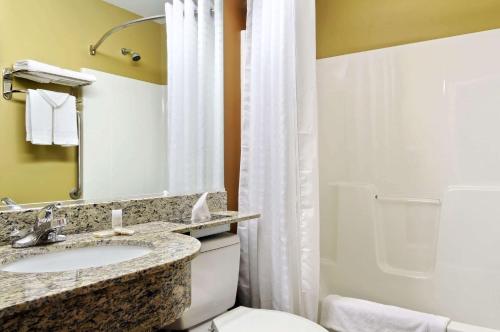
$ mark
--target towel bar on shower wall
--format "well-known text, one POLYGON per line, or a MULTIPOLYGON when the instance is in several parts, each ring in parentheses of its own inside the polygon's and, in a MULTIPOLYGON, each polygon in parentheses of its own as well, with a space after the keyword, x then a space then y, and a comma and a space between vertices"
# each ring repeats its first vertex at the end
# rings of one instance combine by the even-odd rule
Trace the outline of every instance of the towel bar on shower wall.
POLYGON ((403 197, 385 196, 375 195, 375 199, 381 201, 401 202, 414 203, 426 204, 441 205, 441 200, 437 199, 417 198, 403 197))

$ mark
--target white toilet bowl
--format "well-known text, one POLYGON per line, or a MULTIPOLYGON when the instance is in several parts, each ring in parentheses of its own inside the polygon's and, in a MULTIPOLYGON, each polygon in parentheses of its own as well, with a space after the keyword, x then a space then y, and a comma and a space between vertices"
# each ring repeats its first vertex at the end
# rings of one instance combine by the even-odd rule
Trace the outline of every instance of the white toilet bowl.
POLYGON ((319 325, 311 321, 299 316, 284 312, 272 310, 257 309, 253 309, 245 307, 239 307, 229 311, 214 319, 212 323, 212 331, 217 332, 253 332, 257 331, 262 332, 329 332, 319 325))

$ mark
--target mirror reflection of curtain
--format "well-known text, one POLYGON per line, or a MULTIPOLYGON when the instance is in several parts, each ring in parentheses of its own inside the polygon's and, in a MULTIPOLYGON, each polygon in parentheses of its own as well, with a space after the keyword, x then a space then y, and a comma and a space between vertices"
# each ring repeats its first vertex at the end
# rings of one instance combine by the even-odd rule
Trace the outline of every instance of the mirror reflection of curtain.
POLYGON ((222 9, 222 0, 168 0, 165 5, 166 18, 168 66, 167 137, 167 190, 174 194, 224 190, 223 175, 223 74, 222 44, 223 32, 222 9))

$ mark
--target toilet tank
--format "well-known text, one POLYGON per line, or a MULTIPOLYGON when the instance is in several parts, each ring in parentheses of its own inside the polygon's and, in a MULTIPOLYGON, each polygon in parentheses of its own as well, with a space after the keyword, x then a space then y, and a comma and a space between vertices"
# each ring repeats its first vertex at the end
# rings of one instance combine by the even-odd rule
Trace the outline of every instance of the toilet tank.
POLYGON ((235 305, 239 271, 240 244, 238 235, 230 233, 223 233, 199 239, 201 243, 201 247, 199 255, 191 262, 191 307, 185 311, 182 317, 166 328, 173 330, 185 330, 211 319, 221 314, 235 305))

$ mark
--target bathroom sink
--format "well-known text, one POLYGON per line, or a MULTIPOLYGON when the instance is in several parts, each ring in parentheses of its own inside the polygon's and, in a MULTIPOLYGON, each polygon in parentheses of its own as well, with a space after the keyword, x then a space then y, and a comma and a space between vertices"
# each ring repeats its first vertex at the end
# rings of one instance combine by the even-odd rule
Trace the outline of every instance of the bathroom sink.
POLYGON ((98 267, 118 263, 133 259, 150 253, 152 249, 145 247, 134 245, 111 245, 109 246, 98 246, 69 249, 63 251, 53 252, 25 257, 0 267, 0 271, 27 273, 58 272, 98 267))

